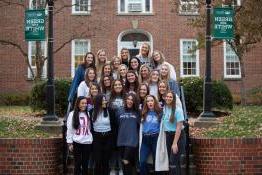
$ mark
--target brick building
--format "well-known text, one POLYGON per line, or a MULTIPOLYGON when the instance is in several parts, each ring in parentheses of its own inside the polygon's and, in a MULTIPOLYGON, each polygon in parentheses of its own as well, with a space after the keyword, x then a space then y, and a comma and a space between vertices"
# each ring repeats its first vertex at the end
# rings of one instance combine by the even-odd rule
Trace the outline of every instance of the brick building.
MULTIPOLYGON (((163 52, 167 60, 176 67, 176 72, 178 77, 198 76, 203 76, 205 69, 205 49, 196 50, 194 54, 189 54, 187 51, 197 44, 196 36, 198 31, 188 24, 188 20, 200 14, 197 5, 197 0, 191 0, 189 3, 181 0, 174 1, 162 0, 109 0, 105 1, 97 0, 60 0, 55 2, 54 29, 54 50, 60 49, 54 55, 55 73, 55 77, 70 77, 74 75, 75 66, 80 62, 87 50, 96 53, 98 49, 103 48, 107 51, 107 55, 109 59, 118 54, 122 47, 127 47, 133 54, 137 53, 141 43, 146 42, 150 43, 152 50, 159 50, 163 52)), ((1 6, 0 15, 0 40, 6 40, 18 44, 25 53, 28 53, 29 59, 34 69, 35 42, 26 42, 24 38, 24 10, 27 8, 33 8, 37 5, 34 0, 11 3, 0 2, 1 6)), ((0 55, 1 59, 0 66, 0 93, 28 91, 32 84, 30 77, 30 73, 25 62, 25 58, 19 50, 13 46, 0 44, 0 55)), ((233 93, 238 93, 240 89, 240 83, 241 73, 238 59, 229 47, 225 43, 212 48, 212 78, 226 81, 233 93)), ((246 88, 249 89, 262 86, 262 58, 261 60, 262 50, 257 46, 244 56, 246 73, 245 84, 246 88)), ((42 42, 43 53, 46 54, 46 42, 42 42)), ((46 76, 46 66, 45 66, 43 76, 46 76)), ((37 0, 38 4, 45 0, 37 0)))

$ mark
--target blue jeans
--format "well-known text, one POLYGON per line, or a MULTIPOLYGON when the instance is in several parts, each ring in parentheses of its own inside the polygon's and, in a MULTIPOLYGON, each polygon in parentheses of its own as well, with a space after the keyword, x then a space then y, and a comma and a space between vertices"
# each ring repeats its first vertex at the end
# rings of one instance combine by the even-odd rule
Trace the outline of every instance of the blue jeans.
POLYGON ((158 136, 158 132, 157 134, 147 135, 143 135, 142 142, 140 150, 140 175, 147 175, 148 173, 147 164, 147 160, 151 152, 153 156, 153 160, 155 160, 156 150, 158 136))

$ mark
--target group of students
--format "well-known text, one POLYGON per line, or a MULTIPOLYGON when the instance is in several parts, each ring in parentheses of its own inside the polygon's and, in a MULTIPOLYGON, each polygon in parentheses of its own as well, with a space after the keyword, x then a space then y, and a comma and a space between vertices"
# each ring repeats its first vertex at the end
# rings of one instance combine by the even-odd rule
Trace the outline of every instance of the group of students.
POLYGON ((110 175, 109 161, 111 157, 115 152, 119 153, 122 165, 123 175, 130 175, 136 173, 135 168, 138 167, 140 175, 144 175, 148 174, 148 162, 153 162, 155 172, 169 172, 169 174, 180 174, 180 155, 185 152, 185 134, 183 128, 184 115, 180 99, 180 93, 178 85, 176 81, 176 75, 174 67, 165 60, 163 54, 159 51, 155 51, 151 54, 149 44, 143 43, 137 56, 130 58, 128 49, 123 48, 119 57, 115 56, 108 62, 105 50, 101 49, 97 52, 96 59, 94 53, 88 52, 85 57, 84 63, 78 66, 69 92, 68 101, 74 104, 73 110, 69 113, 67 121, 67 141, 69 150, 73 152, 75 163, 74 174, 88 174, 89 159, 92 153, 94 164, 94 173, 97 175, 110 175))

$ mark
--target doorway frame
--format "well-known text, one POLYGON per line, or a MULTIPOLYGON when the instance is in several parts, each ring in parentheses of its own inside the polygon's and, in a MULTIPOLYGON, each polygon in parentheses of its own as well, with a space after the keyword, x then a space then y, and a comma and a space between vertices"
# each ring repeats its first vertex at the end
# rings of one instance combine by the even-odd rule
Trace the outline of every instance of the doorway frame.
POLYGON ((144 30, 140 29, 129 29, 124 31, 123 31, 118 35, 117 44, 117 55, 120 55, 120 52, 122 48, 133 49, 139 49, 143 42, 144 43, 148 43, 151 47, 151 53, 153 50, 153 39, 152 35, 148 32, 144 30), (146 35, 149 39, 149 41, 139 41, 138 40, 137 45, 135 48, 132 41, 121 41, 122 37, 127 34, 129 34, 130 33, 140 33, 146 35))

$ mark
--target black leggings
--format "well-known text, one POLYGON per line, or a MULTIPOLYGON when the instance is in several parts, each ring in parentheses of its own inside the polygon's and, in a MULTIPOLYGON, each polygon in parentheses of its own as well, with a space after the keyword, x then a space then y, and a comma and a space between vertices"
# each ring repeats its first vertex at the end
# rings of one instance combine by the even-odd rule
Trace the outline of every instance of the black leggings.
POLYGON ((91 150, 91 144, 81 144, 74 142, 73 141, 73 146, 74 164, 74 175, 78 175, 82 174, 83 175, 87 175, 88 173, 88 166, 89 158, 91 150))
POLYGON ((133 173, 135 166, 135 162, 137 153, 137 149, 136 147, 132 147, 124 146, 119 148, 121 156, 121 158, 123 169, 123 174, 126 175, 133 175, 133 173), (127 160, 128 162, 126 165, 123 161, 123 160, 127 160))
POLYGON ((169 174, 172 175, 180 175, 181 173, 180 160, 181 154, 185 154, 185 152, 186 136, 184 130, 181 130, 181 133, 177 144, 178 146, 178 153, 174 154, 171 149, 173 142, 175 134, 175 132, 166 132, 166 144, 168 153, 169 161, 169 174))
POLYGON ((93 133, 94 138, 93 145, 93 149, 95 165, 95 175, 108 175, 110 174, 109 163, 110 158, 112 149, 112 136, 111 132, 102 133, 96 132, 93 133))

